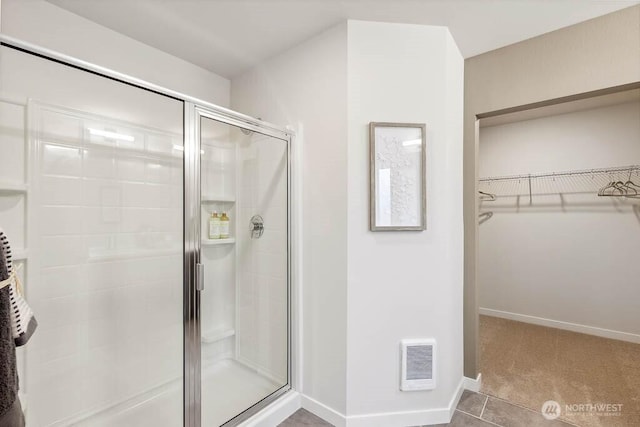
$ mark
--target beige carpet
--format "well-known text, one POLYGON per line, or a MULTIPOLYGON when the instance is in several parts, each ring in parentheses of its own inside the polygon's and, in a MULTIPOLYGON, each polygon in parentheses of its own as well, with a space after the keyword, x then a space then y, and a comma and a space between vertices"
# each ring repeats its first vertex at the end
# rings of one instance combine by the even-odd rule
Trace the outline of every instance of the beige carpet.
POLYGON ((640 427, 640 345, 486 316, 480 316, 480 371, 482 375, 482 392, 534 410, 540 410, 545 401, 556 400, 561 406, 561 419, 582 427, 640 427), (565 404, 598 404, 602 403, 622 404, 621 414, 617 416, 590 411, 567 413, 565 404))

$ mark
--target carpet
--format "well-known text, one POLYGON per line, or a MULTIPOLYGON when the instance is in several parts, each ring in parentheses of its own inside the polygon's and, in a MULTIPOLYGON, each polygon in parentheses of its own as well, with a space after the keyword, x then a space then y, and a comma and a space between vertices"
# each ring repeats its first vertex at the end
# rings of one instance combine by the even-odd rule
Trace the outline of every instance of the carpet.
POLYGON ((636 344, 487 316, 480 316, 480 371, 482 375, 482 392, 537 411, 541 409, 544 402, 551 400, 559 402, 561 412, 560 419, 581 427, 640 427, 640 344, 636 344), (622 405, 621 410, 617 411, 618 405, 622 405))

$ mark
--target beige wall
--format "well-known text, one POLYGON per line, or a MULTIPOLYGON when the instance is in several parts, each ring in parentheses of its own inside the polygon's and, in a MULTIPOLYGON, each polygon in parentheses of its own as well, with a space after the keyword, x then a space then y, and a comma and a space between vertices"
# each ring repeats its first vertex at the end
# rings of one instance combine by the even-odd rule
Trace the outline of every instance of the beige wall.
POLYGON ((476 133, 476 115, 489 112, 640 81, 640 5, 626 9, 509 46, 465 60, 464 176, 465 234, 465 376, 474 378, 477 374, 477 296, 476 292, 478 235, 477 222, 477 166, 478 144, 476 133))

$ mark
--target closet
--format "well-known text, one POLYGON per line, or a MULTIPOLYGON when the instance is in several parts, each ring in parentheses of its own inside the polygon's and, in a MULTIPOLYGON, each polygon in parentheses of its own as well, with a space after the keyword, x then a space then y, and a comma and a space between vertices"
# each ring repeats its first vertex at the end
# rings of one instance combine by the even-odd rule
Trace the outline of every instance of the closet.
MULTIPOLYGON (((480 366, 485 391, 538 411, 545 400, 558 400, 561 404, 595 402, 623 403, 630 412, 639 410, 638 403, 630 397, 640 378, 634 363, 640 363, 640 336, 640 264, 637 260, 640 249, 640 92, 637 89, 480 120, 479 137, 479 244, 478 293, 480 321, 480 366), (601 364, 601 375, 592 363, 601 364)), ((587 426, 596 426, 600 419, 584 413, 566 414, 566 420, 587 426)), ((618 425, 634 425, 622 416, 618 425)))

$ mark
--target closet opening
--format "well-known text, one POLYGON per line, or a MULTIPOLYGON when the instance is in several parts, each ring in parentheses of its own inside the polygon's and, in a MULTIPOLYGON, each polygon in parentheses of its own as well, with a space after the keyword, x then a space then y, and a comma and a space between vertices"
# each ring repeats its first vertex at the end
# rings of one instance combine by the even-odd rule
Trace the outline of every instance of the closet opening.
POLYGON ((477 293, 479 321, 478 370, 482 376, 481 393, 534 411, 545 418, 586 427, 615 426, 635 426, 640 424, 640 310, 640 263, 636 262, 640 249, 640 89, 634 88, 586 98, 480 118, 478 132, 478 240, 477 293))

